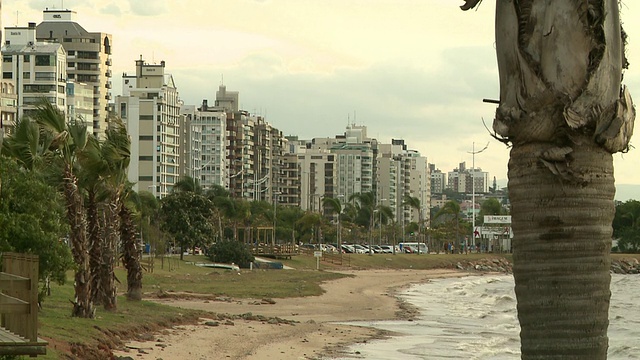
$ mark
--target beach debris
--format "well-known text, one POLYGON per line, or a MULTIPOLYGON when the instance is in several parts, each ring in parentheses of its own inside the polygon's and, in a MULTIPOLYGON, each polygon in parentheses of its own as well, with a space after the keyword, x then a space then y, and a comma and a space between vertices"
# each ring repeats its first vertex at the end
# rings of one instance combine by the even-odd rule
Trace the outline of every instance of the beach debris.
POLYGON ((216 327, 220 325, 218 321, 206 321, 204 324, 204 325, 214 327, 216 327))

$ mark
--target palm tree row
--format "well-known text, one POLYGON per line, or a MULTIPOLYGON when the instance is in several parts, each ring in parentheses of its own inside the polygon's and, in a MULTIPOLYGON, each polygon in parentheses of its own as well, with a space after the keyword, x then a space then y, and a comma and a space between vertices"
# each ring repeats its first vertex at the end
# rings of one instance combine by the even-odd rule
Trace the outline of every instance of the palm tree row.
MULTIPOLYGON (((47 173, 51 181, 58 184, 66 202, 66 217, 70 229, 68 237, 75 264, 74 286, 75 292, 72 315, 79 317, 95 317, 95 304, 103 304, 106 310, 116 309, 116 290, 113 270, 117 257, 117 247, 121 239, 121 234, 136 234, 129 221, 121 222, 121 217, 128 215, 124 205, 128 199, 130 187, 125 178, 130 156, 130 140, 123 124, 117 119, 111 119, 104 142, 88 136, 86 125, 81 121, 67 122, 64 114, 47 101, 42 101, 31 116, 22 118, 18 123, 14 134, 6 139, 2 150, 3 155, 12 157, 27 170, 47 173)), ((134 252, 127 255, 129 262, 128 270, 139 272, 134 277, 142 277, 135 236, 122 237, 125 241, 124 248, 134 252)), ((131 282, 127 293, 132 298, 139 298, 141 283, 131 282)))

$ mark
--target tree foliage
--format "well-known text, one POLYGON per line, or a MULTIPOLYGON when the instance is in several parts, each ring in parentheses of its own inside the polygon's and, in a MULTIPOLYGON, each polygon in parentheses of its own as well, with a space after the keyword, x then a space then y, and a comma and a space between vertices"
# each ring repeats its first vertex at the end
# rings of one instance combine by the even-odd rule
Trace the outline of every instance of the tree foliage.
POLYGON ((182 249, 181 254, 188 248, 198 247, 207 248, 213 241, 214 226, 212 222, 213 216, 213 204, 209 199, 202 195, 192 192, 174 192, 161 200, 161 204, 160 213, 163 221, 162 226, 164 230, 171 234, 182 249))
POLYGON ((213 244, 208 250, 209 259, 214 262, 223 263, 232 263, 237 265, 242 268, 246 268, 250 267, 250 263, 255 260, 248 247, 242 242, 231 240, 221 240, 213 244))
POLYGON ((640 252, 640 201, 634 200, 630 200, 616 206, 615 216, 613 222, 613 234, 614 238, 618 239, 618 250, 624 252, 631 252, 636 253, 640 252))
POLYGON ((11 251, 35 254, 39 256, 39 278, 43 280, 48 278, 62 284, 66 277, 66 271, 72 268, 72 260, 70 250, 65 241, 69 228, 65 221, 64 201, 54 187, 50 186, 45 180, 40 173, 26 170, 19 167, 15 160, 2 157, 0 161, 0 172, 3 176, 0 197, 0 251, 11 251))

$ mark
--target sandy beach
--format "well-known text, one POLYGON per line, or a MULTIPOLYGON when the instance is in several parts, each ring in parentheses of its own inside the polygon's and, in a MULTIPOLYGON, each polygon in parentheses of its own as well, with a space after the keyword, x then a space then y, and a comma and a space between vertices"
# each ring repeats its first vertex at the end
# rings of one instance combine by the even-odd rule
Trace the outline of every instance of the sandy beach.
POLYGON ((253 360, 272 359, 287 360, 310 359, 328 359, 353 355, 345 352, 347 345, 383 336, 378 330, 363 327, 342 325, 335 323, 365 320, 387 320, 405 318, 409 321, 413 315, 412 309, 407 308, 395 297, 396 291, 414 283, 426 282, 433 278, 464 276, 469 273, 450 270, 366 270, 360 271, 340 271, 354 276, 323 283, 324 294, 320 296, 299 298, 274 299, 275 303, 266 302, 261 299, 228 299, 224 301, 169 299, 161 299, 156 301, 172 306, 210 311, 222 316, 214 319, 201 319, 200 325, 177 326, 152 335, 148 341, 127 343, 127 351, 113 352, 117 356, 128 356, 134 359, 164 359, 242 359, 253 360), (238 318, 232 315, 248 314, 265 316, 262 320, 238 318))

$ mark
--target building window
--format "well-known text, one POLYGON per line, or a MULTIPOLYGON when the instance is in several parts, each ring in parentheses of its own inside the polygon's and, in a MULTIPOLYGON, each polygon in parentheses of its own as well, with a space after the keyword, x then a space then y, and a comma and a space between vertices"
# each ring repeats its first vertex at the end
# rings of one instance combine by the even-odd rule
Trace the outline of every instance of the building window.
POLYGON ((153 161, 153 156, 139 156, 139 160, 142 161, 153 161))
POLYGON ((55 61, 54 56, 48 55, 36 55, 35 58, 35 62, 36 66, 55 66, 55 61))
POLYGON ((139 118, 141 120, 153 120, 153 115, 140 115, 139 118))
POLYGON ((126 118, 127 116, 127 104, 125 103, 121 103, 120 106, 120 115, 122 118, 126 118))
POLYGON ((3 58, 3 62, 10 62, 8 63, 12 62, 12 55, 4 55, 3 58))
POLYGON ((3 79, 12 79, 13 77, 13 76, 12 72, 4 72, 2 73, 3 75, 3 79))
POLYGON ((23 55, 23 61, 26 63, 30 62, 30 55, 23 55))
POLYGON ((23 91, 26 93, 46 93, 50 92, 55 91, 55 85, 41 85, 29 84, 23 86, 23 91))
POLYGON ((30 79, 30 74, 32 73, 28 72, 23 72, 23 79, 30 79))
POLYGON ((68 51, 67 55, 70 56, 75 56, 75 51, 73 50, 69 50, 71 51, 68 51))
POLYGON ((54 80, 56 79, 55 74, 54 72, 36 72, 35 75, 35 80, 41 80, 45 81, 54 80))
POLYGON ((139 176, 139 181, 153 181, 153 176, 139 176))
POLYGON ((140 135, 139 138, 139 140, 143 141, 147 140, 145 141, 151 141, 153 140, 153 136, 151 135, 140 135))

